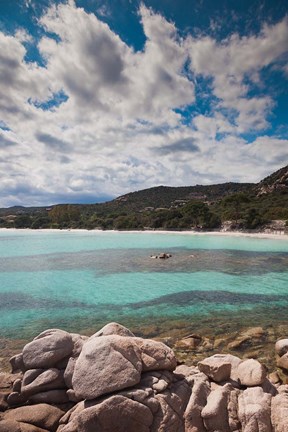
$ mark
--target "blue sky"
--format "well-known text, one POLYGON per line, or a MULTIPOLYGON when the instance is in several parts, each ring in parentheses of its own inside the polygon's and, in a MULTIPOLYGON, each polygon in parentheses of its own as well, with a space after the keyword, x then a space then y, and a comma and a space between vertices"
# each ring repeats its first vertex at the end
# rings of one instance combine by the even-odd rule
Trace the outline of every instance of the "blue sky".
POLYGON ((288 8, 286 0, 247 1, 225 0, 149 0, 143 2, 130 0, 78 0, 74 1, 24 0, 0 1, 0 206, 20 205, 46 205, 61 202, 94 202, 106 200, 128 192, 162 184, 174 186, 221 183, 227 181, 256 182, 288 163, 288 8))

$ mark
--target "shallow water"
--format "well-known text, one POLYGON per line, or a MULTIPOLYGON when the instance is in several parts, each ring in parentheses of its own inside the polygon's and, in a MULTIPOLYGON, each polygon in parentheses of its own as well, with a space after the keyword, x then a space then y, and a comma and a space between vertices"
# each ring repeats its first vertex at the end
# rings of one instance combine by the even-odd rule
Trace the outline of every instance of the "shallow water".
POLYGON ((59 327, 75 331, 97 328, 108 321, 115 320, 129 326, 156 325, 159 330, 173 328, 179 322, 195 327, 203 325, 212 327, 221 322, 251 323, 257 325, 264 320, 268 323, 285 319, 288 302, 288 240, 282 240, 227 236, 141 233, 91 232, 74 232, 2 231, 0 235, 0 321, 1 337, 24 338, 29 337, 48 327, 59 327), (165 251, 173 255, 169 260, 153 259, 149 256, 165 251))

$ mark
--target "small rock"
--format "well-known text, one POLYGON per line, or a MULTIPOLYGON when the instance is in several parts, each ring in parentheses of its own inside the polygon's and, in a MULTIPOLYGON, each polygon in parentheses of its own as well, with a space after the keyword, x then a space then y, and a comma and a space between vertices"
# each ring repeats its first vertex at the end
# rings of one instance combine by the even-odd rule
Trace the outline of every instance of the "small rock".
POLYGON ((262 327, 253 327, 242 332, 238 335, 236 339, 228 344, 228 349, 233 350, 239 350, 248 346, 252 344, 253 340, 258 342, 263 340, 266 335, 266 333, 263 329, 262 327))
POLYGON ((210 387, 207 378, 203 373, 198 373, 200 374, 195 374, 193 381, 193 387, 191 396, 188 403, 184 414, 185 426, 185 432, 206 432, 206 430, 201 413, 207 402, 208 395, 210 394, 210 387))
POLYGON ((117 432, 149 432, 153 421, 153 416, 149 408, 142 404, 120 395, 116 395, 108 398, 94 406, 88 407, 80 412, 75 419, 75 423, 77 424, 77 431, 94 432, 97 430, 102 431, 114 431, 117 424, 117 432))
POLYGON ((0 418, 0 432, 22 432, 20 425, 17 421, 13 420, 1 420, 0 418))
POLYGON ((134 388, 121 391, 119 394, 128 398, 136 401, 143 404, 149 408, 153 415, 154 414, 159 410, 159 404, 158 400, 154 397, 156 393, 151 389, 153 388, 146 387, 144 380, 141 380, 141 383, 139 384, 139 388, 134 388))
POLYGON ((53 330, 46 330, 39 335, 31 342, 25 345, 23 351, 23 361, 26 369, 36 369, 53 367, 58 362, 70 354, 73 349, 73 343, 71 335, 65 331, 52 329, 53 330))
POLYGON ((70 333, 70 334, 72 338, 73 345, 73 349, 71 355, 72 356, 74 357, 79 356, 80 353, 82 349, 83 345, 89 338, 90 337, 74 333, 70 333))
POLYGON ((228 344, 228 349, 231 350, 238 350, 242 348, 243 348, 244 345, 248 345, 246 344, 251 341, 251 337, 249 336, 241 336, 236 339, 228 344))
POLYGON ((169 253, 160 253, 158 256, 159 259, 167 259, 173 256, 169 253))
POLYGON ((199 369, 195 366, 188 366, 185 364, 180 364, 179 366, 178 364, 174 372, 175 374, 179 374, 184 376, 186 377, 193 374, 198 373, 199 373, 199 369))
POLYGON ((12 357, 9 361, 11 365, 12 371, 12 373, 19 372, 19 371, 23 372, 25 371, 25 367, 23 361, 23 354, 21 353, 12 357))
POLYGON ((252 359, 248 359, 250 360, 245 360, 240 363, 237 369, 237 380, 243 385, 250 387, 254 386, 258 386, 262 384, 266 378, 267 373, 265 367, 258 362, 259 361, 252 359))
POLYGON ((63 376, 63 372, 55 368, 48 369, 31 369, 25 372, 22 383, 21 394, 30 398, 34 394, 45 391, 55 389, 65 388, 65 384, 63 376))
POLYGON ((216 382, 226 381, 230 378, 231 368, 231 363, 226 361, 225 355, 216 354, 216 355, 209 357, 198 363, 198 369, 211 379, 216 382))
POLYGON ((69 398, 66 392, 66 390, 62 389, 54 389, 56 390, 51 390, 43 392, 39 392, 29 397, 29 402, 38 403, 38 404, 42 403, 49 404, 64 404, 69 402, 69 398))
POLYGON ((157 383, 153 384, 152 388, 157 392, 163 392, 168 386, 168 385, 167 381, 166 381, 162 379, 160 379, 157 383))
POLYGON ((276 362, 278 367, 279 367, 283 369, 288 370, 288 353, 283 354, 281 357, 278 357, 276 362))
POLYGON ((66 392, 67 396, 69 400, 69 401, 74 402, 76 403, 81 401, 81 398, 77 397, 74 390, 72 389, 68 389, 66 392))
POLYGON ((197 335, 190 335, 181 339, 176 342, 175 347, 177 349, 190 349, 194 350, 195 349, 200 345, 202 338, 201 336, 197 335))
POLYGON ((277 341, 275 345, 275 350, 277 354, 281 357, 282 356, 288 352, 288 339, 281 339, 277 341))
POLYGON ((78 357, 76 358, 70 357, 64 373, 64 380, 67 387, 71 389, 73 388, 72 382, 72 378, 73 376, 76 363, 78 357))
POLYGON ((8 395, 7 399, 7 402, 10 407, 16 406, 24 404, 27 400, 27 398, 20 393, 16 392, 12 392, 8 395))
POLYGON ((13 391, 16 392, 20 393, 21 391, 22 381, 23 380, 19 378, 15 380, 13 384, 13 391))
POLYGON ((281 385, 282 383, 281 379, 278 374, 277 372, 273 372, 269 374, 269 380, 272 384, 277 385, 277 384, 281 385))
POLYGON ((253 388, 247 388, 244 392, 240 394, 238 399, 239 405, 238 411, 239 417, 243 431, 252 432, 272 432, 272 429, 270 417, 271 409, 270 410, 271 399, 271 395, 264 393, 262 387, 255 387, 253 388))
POLYGON ((128 329, 120 324, 119 324, 115 322, 112 322, 106 325, 96 333, 90 337, 90 339, 95 337, 104 336, 115 335, 122 336, 135 337, 135 335, 128 329))
POLYGON ((37 404, 39 405, 28 406, 16 408, 12 410, 7 411, 4 415, 4 420, 13 420, 18 422, 22 422, 30 424, 52 432, 56 431, 60 419, 64 414, 64 412, 58 408, 45 404, 37 404))
POLYGON ((261 327, 251 327, 242 333, 248 336, 249 336, 254 339, 261 339, 267 335, 267 332, 261 327))
POLYGON ((278 392, 276 387, 266 378, 262 384, 261 386, 263 390, 265 393, 269 393, 273 396, 275 396, 278 392))
POLYGON ((227 384, 225 386, 221 387, 216 390, 212 391, 208 396, 206 405, 202 411, 201 416, 203 417, 205 426, 208 431, 226 431, 230 430, 229 424, 228 409, 228 404, 229 392, 233 389, 231 385, 227 384))
POLYGON ((218 338, 216 339, 215 339, 214 343, 214 347, 215 349, 222 348, 224 345, 225 347, 226 341, 226 339, 222 338, 218 338))
POLYGON ((238 399, 240 392, 240 390, 234 388, 230 390, 228 397, 228 402, 227 406, 228 412, 228 420, 231 432, 232 431, 237 432, 241 430, 240 419, 239 421, 238 412, 238 399))
POLYGON ((174 370, 177 365, 177 361, 175 356, 173 350, 161 342, 156 341, 147 339, 138 338, 134 338, 135 342, 141 351, 141 356, 143 371, 156 370, 174 370))

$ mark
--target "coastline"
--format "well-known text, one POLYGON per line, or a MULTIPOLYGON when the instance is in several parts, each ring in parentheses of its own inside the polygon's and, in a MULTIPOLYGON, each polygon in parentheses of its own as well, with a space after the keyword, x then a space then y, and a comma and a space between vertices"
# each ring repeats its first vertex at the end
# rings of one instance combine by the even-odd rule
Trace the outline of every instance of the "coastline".
MULTIPOLYGON (((278 313, 277 321, 263 310, 258 309, 252 312, 248 310, 243 311, 240 315, 233 312, 229 314, 217 312, 199 317, 189 317, 183 316, 176 318, 167 317, 151 321, 147 320, 138 325, 136 319, 131 318, 123 323, 123 317, 119 318, 120 322, 133 330, 137 335, 167 341, 175 350, 175 345, 183 338, 195 333, 208 343, 200 347, 201 349, 195 358, 199 359, 212 352, 226 351, 228 344, 233 343, 239 335, 245 334, 245 329, 261 327, 267 336, 256 340, 245 339, 240 349, 235 351, 241 356, 256 355, 257 348, 262 361, 274 366, 274 360, 268 355, 272 342, 283 334, 288 334, 288 324, 285 311, 278 313), (246 317, 243 323, 243 313, 246 317)), ((77 240, 77 233, 87 236, 100 235, 110 234, 113 243, 113 235, 125 235, 130 234, 140 235, 185 236, 196 237, 205 236, 218 237, 221 245, 221 238, 250 238, 262 240, 288 240, 288 235, 283 234, 259 233, 248 233, 240 231, 213 231, 201 232, 197 231, 139 230, 124 231, 112 230, 60 229, 43 229, 35 230, 29 229, 1 228, 0 233, 15 234, 27 234, 27 239, 30 234, 41 237, 41 233, 50 234, 58 234, 62 231, 65 237, 72 233, 77 240)), ((23 340, 13 340, 8 336, 2 347, 0 366, 7 368, 9 354, 15 354, 23 340)), ((90 322, 83 326, 83 322, 75 322, 73 328, 58 326, 64 329, 89 335, 93 333, 108 321, 90 326, 90 322)), ((181 346, 176 348, 180 361, 186 361, 191 354, 191 350, 181 346)), ((42 328, 49 328, 46 321, 42 328)), ((283 243, 284 248, 287 252, 287 244, 283 243)), ((267 248, 263 242, 263 248, 267 248)))
POLYGON ((91 230, 85 229, 44 229, 14 228, 0 228, 0 233, 7 232, 7 233, 11 232, 16 233, 14 232, 25 233, 30 232, 35 233, 39 232, 48 233, 57 233, 62 232, 69 233, 67 232, 76 233, 93 233, 101 234, 99 233, 135 234, 139 234, 176 235, 204 236, 243 237, 264 239, 287 240, 288 242, 288 234, 283 233, 281 234, 258 232, 253 233, 249 232, 239 231, 198 231, 188 230, 184 231, 162 230, 105 230, 95 229, 91 230))
MULTIPOLYGON (((215 317, 211 326, 211 318, 207 318, 201 325, 192 319, 190 322, 175 321, 172 326, 167 323, 161 328, 155 323, 143 323, 116 321, 122 325, 128 325, 132 332, 138 337, 146 338, 161 342, 173 349, 179 363, 189 366, 196 366, 198 362, 209 356, 217 354, 229 354, 236 355, 242 359, 254 358, 262 362, 270 373, 277 367, 273 347, 276 341, 288 335, 288 324, 287 320, 281 320, 277 323, 263 320, 254 322, 248 318, 246 323, 241 322, 236 318, 228 322, 225 318, 215 317)), ((20 352, 23 347, 46 328, 53 328, 55 327, 43 327, 29 336, 16 338, 0 337, 1 352, 0 361, 0 371, 9 372, 11 367, 9 359, 20 352)), ((111 321, 107 321, 88 328, 79 327, 79 328, 60 326, 54 328, 89 337, 97 332, 111 321)))

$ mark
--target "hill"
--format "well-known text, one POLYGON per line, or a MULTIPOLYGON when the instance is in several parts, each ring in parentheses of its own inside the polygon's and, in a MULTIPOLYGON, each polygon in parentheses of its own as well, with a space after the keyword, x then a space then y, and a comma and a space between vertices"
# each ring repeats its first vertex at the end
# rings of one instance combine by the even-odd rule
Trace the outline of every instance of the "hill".
POLYGON ((257 188, 256 186, 256 191, 258 195, 267 194, 277 191, 283 192, 287 192, 288 186, 288 165, 284 167, 275 172, 258 183, 257 188))
MULTIPOLYGON (((288 221, 288 165, 273 173, 257 184, 249 183, 227 183, 212 185, 201 185, 181 187, 174 187, 160 186, 129 193, 105 203, 82 205, 63 204, 50 207, 12 207, 8 209, 0 209, 0 226, 4 227, 29 228, 82 228, 92 229, 96 228, 107 229, 196 229, 218 229, 230 220, 229 228, 242 229, 262 229, 275 220, 288 221)), ((284 227, 284 223, 280 226, 284 227)))
POLYGON ((119 205, 135 210, 145 209, 146 207, 165 208, 176 207, 189 201, 195 199, 203 201, 212 202, 234 193, 249 191, 254 185, 249 183, 242 184, 238 183, 225 183, 223 184, 209 185, 205 186, 201 185, 181 187, 174 187, 160 186, 129 193, 119 197, 107 204, 110 206, 119 205))

